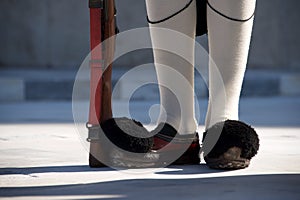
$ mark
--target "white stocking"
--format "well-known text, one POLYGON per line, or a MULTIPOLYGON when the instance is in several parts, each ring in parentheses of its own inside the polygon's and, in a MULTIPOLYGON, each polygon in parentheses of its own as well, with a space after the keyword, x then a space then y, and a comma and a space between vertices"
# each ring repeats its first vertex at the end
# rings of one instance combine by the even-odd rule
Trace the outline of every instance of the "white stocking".
MULTIPOLYGON (((159 84, 161 107, 161 113, 158 122, 164 122, 162 114, 164 109, 166 116, 166 120, 165 122, 171 125, 181 134, 190 134, 195 132, 197 128, 194 112, 194 45, 196 18, 196 4, 195 0, 146 0, 148 19, 153 23, 149 23, 150 28, 155 27, 166 28, 180 32, 192 38, 189 42, 177 41, 172 41, 172 46, 171 48, 178 49, 185 54, 183 58, 167 51, 155 49, 157 45, 166 49, 170 49, 170 43, 164 41, 161 36, 157 31, 153 30, 150 31, 152 40, 155 65, 159 84), (166 66, 171 67, 177 74, 170 74, 170 70, 166 70, 166 66), (187 89, 182 87, 187 80, 191 87, 187 89), (171 18, 159 23, 154 23, 168 17, 172 16, 171 18), (172 15, 184 8, 186 8, 174 16, 172 15), (178 79, 178 74, 185 79, 178 79), (180 107, 178 101, 182 102, 180 107), (172 93, 169 89, 173 90, 172 93)), ((169 38, 173 38, 171 34, 169 38)))
POLYGON ((253 22, 253 17, 251 17, 254 13, 256 1, 254 0, 208 0, 210 5, 207 5, 207 19, 209 43, 209 52, 219 71, 225 87, 225 93, 226 95, 223 102, 214 103, 220 94, 221 87, 218 80, 219 76, 215 73, 210 62, 209 89, 209 105, 206 120, 206 129, 207 129, 216 123, 228 119, 235 120, 239 119, 238 113, 240 93, 246 67, 250 42, 253 22), (239 21, 235 19, 243 20, 245 21, 239 21))

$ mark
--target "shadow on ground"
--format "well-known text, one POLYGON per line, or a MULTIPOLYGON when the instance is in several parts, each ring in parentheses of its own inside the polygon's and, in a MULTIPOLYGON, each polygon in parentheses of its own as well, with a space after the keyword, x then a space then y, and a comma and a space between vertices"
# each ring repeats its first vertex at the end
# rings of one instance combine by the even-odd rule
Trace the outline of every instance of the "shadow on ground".
MULTIPOLYGON (((18 199, 22 198, 35 199, 101 199, 105 198, 114 199, 152 199, 156 198, 163 199, 220 199, 273 199, 300 199, 300 174, 279 174, 257 175, 251 175, 220 177, 181 179, 168 178, 168 175, 206 174, 219 172, 222 173, 222 171, 210 170, 204 165, 198 166, 186 166, 182 168, 177 166, 171 167, 171 171, 161 172, 157 174, 162 174, 167 178, 161 179, 135 179, 103 182, 84 184, 65 185, 53 186, 27 187, 4 187, 0 188, 0 198, 8 197, 18 199)), ((70 172, 115 171, 109 168, 92 169, 84 165, 77 166, 63 166, 43 167, 21 168, 0 168, 0 175, 20 175, 38 173, 47 173, 56 172, 61 173, 70 172)))
MULTIPOLYGON (((74 165, 70 166, 50 166, 36 167, 4 168, 0 168, 0 175, 28 175, 32 174, 49 173, 60 173, 81 172, 99 172, 112 171, 116 171, 118 170, 116 169, 108 168, 109 167, 97 168, 91 168, 87 165, 74 165)), ((158 172, 155 174, 170 175, 182 175, 201 174, 205 174, 218 173, 225 172, 221 170, 217 170, 209 169, 205 164, 201 164, 199 165, 185 165, 184 167, 173 165, 175 166, 170 166, 168 167, 169 171, 166 171, 158 172)), ((121 169, 117 169, 119 170, 123 170, 121 169)))
POLYGON ((101 168, 99 171, 99 168, 91 168, 86 165, 75 165, 73 166, 54 166, 36 167, 16 168, 0 168, 0 175, 11 175, 15 174, 20 175, 25 175, 39 173, 58 173, 75 172, 79 172, 106 171, 111 171, 114 169, 108 168, 101 168))
POLYGON ((114 181, 108 182, 83 184, 37 187, 8 187, 0 188, 0 197, 13 197, 17 198, 26 197, 32 199, 36 198, 51 199, 98 199, 102 198, 119 199, 202 199, 251 199, 300 199, 300 193, 299 187, 300 183, 300 174, 271 174, 269 175, 252 175, 210 178, 190 179, 141 179, 114 181))

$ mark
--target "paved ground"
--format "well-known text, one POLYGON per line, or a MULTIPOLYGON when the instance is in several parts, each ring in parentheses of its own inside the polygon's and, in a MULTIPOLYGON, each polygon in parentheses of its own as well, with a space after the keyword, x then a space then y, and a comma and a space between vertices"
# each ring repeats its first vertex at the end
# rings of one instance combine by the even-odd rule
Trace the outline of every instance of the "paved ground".
MULTIPOLYGON (((252 164, 248 169, 235 171, 218 171, 209 169, 203 164, 191 166, 176 166, 162 169, 130 170, 117 171, 109 168, 91 169, 87 166, 87 152, 82 139, 78 134, 77 130, 72 121, 72 106, 70 102, 42 102, 4 103, 0 104, 0 199, 7 199, 107 199, 152 199, 156 198, 163 199, 300 199, 300 112, 300 97, 275 97, 259 99, 261 98, 241 99, 241 119, 254 125, 260 135, 261 143, 261 148, 258 155, 252 160, 252 164)), ((150 123, 144 111, 151 103, 137 102, 131 107, 132 115, 146 123, 150 123)), ((114 102, 115 114, 122 115, 125 102, 114 102)), ((202 125, 205 101, 200 101, 200 120, 202 125)), ((199 125, 199 132, 203 132, 203 126, 199 125)), ((87 114, 83 112, 83 118, 87 114)))

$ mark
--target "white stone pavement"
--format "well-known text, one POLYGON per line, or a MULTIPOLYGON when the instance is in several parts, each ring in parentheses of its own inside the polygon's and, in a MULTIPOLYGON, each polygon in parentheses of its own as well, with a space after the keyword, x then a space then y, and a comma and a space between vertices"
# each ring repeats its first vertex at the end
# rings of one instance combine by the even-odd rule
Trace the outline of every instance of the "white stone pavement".
MULTIPOLYGON (((278 199, 300 199, 300 97, 277 97, 275 98, 263 98, 241 99, 241 118, 250 123, 256 128, 261 140, 261 147, 259 153, 252 161, 251 165, 248 169, 233 171, 220 171, 208 169, 203 162, 199 165, 187 166, 175 166, 162 169, 127 170, 117 171, 109 168, 93 169, 88 168, 88 154, 82 142, 72 121, 71 102, 46 102, 12 103, 0 104, 0 199, 129 199, 278 199)), ((134 110, 136 117, 143 116, 143 108, 149 106, 144 102, 136 102, 134 110)), ((115 114, 121 114, 125 102, 114 102, 115 114)), ((204 128, 201 124, 198 132, 202 132, 204 128)))

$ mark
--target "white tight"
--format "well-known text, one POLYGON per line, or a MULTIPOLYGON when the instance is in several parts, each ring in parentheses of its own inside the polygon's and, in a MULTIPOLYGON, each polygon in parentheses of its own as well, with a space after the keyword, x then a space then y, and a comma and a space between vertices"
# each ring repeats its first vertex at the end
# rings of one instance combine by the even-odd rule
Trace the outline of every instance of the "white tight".
MULTIPOLYGON (((206 129, 218 122, 223 121, 227 119, 238 120, 238 115, 239 99, 247 61, 253 22, 253 18, 247 21, 243 22, 231 20, 221 15, 207 6, 207 17, 209 48, 209 54, 217 66, 225 87, 224 105, 213 103, 219 93, 220 87, 217 80, 219 76, 214 73, 210 62, 209 71, 209 105, 205 123, 206 129)), ((177 48, 181 48, 186 54, 187 61, 171 53, 156 49, 154 47, 161 44, 160 36, 155 30, 151 30, 151 37, 154 50, 154 58, 159 84, 164 83, 164 86, 159 86, 162 107, 165 111, 167 116, 166 122, 178 129, 180 134, 187 134, 195 132, 197 125, 194 114, 194 71, 193 67, 194 63, 194 43, 188 42, 183 45, 180 41, 174 41, 174 45, 178 44, 177 48), (182 85, 179 80, 172 80, 169 73, 165 73, 164 65, 169 66, 187 79, 191 86, 191 90, 176 90, 175 95, 164 87, 172 88, 175 83, 178 88, 182 85), (185 101, 179 109, 177 100, 174 95, 185 101)), ((186 9, 169 19, 163 22, 154 24, 150 23, 149 26, 154 27, 166 28, 181 32, 192 38, 195 38, 196 14, 196 2, 194 0, 186 9)), ((229 18, 240 19, 247 19, 252 16, 255 9, 256 0, 209 0, 209 4, 216 10, 229 18)), ((190 2, 190 0, 146 0, 148 17, 150 21, 159 21, 177 12, 190 2)), ((159 122, 163 121, 161 116, 159 122)))

